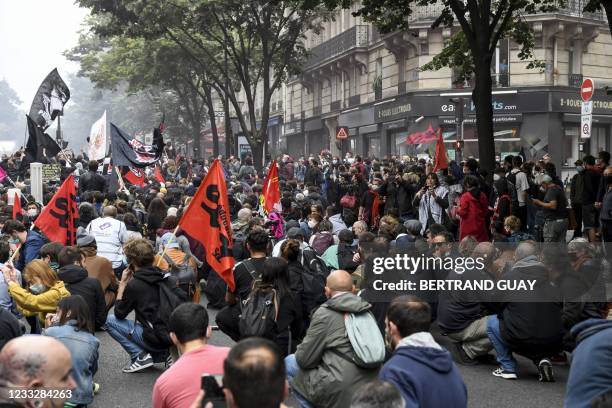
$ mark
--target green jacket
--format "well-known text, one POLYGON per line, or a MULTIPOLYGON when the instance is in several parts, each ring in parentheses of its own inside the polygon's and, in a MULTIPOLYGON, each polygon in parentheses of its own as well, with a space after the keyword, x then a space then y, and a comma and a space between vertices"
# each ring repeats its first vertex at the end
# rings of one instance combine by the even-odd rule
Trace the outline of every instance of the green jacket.
POLYGON ((326 302, 314 312, 310 326, 303 341, 297 348, 295 355, 300 370, 294 379, 293 387, 316 407, 337 407, 342 408, 349 407, 352 395, 364 384, 376 378, 378 373, 378 369, 364 369, 359 367, 336 353, 340 353, 350 359, 355 356, 346 331, 344 320, 344 313, 361 313, 370 310, 371 306, 368 302, 351 293, 344 293, 334 297, 326 302))

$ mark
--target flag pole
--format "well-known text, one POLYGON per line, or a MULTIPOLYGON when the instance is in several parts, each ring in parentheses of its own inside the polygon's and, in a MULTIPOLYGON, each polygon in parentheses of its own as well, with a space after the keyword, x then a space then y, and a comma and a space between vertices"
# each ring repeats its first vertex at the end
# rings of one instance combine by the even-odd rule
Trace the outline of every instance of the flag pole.
POLYGON ((117 175, 120 186, 120 189, 125 191, 128 195, 130 194, 128 189, 126 187, 121 174, 118 168, 118 166, 115 166, 115 170, 117 175))
POLYGON ((11 265, 13 265, 13 261, 18 254, 22 245, 16 248, 16 249, 13 253, 9 259, 7 263, 11 265))
POLYGON ((158 268, 161 262, 161 261, 164 257, 165 256, 168 245, 172 243, 176 237, 176 234, 179 228, 179 225, 177 225, 173 232, 171 237, 167 244, 165 245, 161 255, 158 260, 156 264, 156 265, 158 268))

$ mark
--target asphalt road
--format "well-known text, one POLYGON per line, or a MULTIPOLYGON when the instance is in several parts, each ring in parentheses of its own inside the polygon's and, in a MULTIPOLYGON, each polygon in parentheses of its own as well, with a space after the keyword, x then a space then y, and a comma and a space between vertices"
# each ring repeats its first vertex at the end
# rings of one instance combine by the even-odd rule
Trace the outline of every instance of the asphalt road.
MULTIPOLYGON (((459 366, 467 387, 470 407, 487 408, 491 407, 500 408, 562 407, 569 367, 565 366, 554 366, 556 383, 538 383, 537 369, 530 361, 519 358, 518 380, 505 380, 492 376, 491 373, 496 366, 492 364, 467 367, 459 366)), ((155 380, 163 370, 163 366, 156 366, 139 373, 125 374, 120 370, 128 363, 129 357, 107 333, 97 333, 101 343, 98 373, 94 380, 100 384, 101 388, 91 407, 100 408, 131 408, 150 407, 152 390, 155 380)), ((210 344, 230 346, 233 344, 232 340, 220 332, 215 330, 210 344)), ((215 311, 209 309, 210 321, 214 321, 215 311)), ((297 407, 291 399, 287 404, 292 407, 297 407)), ((437 338, 444 345, 446 338, 437 338)))

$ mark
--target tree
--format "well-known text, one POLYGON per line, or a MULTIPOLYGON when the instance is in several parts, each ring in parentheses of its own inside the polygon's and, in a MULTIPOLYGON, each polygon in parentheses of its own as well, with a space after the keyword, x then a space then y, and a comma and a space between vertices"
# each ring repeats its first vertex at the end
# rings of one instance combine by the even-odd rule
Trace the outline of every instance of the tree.
POLYGON ((81 6, 90 8, 92 15, 102 16, 101 23, 93 27, 101 36, 124 35, 132 37, 163 38, 171 40, 185 51, 198 66, 198 70, 226 96, 234 109, 237 118, 254 154, 254 163, 260 168, 263 164, 263 152, 268 139, 267 130, 272 93, 278 89, 288 74, 296 73, 306 53, 301 41, 307 29, 315 29, 323 14, 321 7, 309 1, 289 0, 254 0, 245 2, 241 0, 157 0, 127 0, 119 2, 112 2, 105 0, 78 0, 81 6), (262 97, 261 119, 258 124, 256 112, 257 93, 259 84, 262 97), (246 112, 244 112, 239 96, 241 89, 244 95, 246 112), (227 55, 228 66, 223 65, 227 55))
POLYGON ((16 93, 10 86, 6 80, 2 79, 0 82, 0 140, 20 140, 23 134, 25 119, 24 114, 20 111, 19 106, 21 102, 16 93))
POLYGON ((607 18, 609 30, 612 35, 612 0, 591 0, 586 3, 583 11, 593 13, 600 11, 602 7, 605 12, 607 18))
MULTIPOLYGON (((69 59, 79 62, 81 66, 79 74, 88 77, 99 87, 114 90, 126 81, 128 85, 127 92, 134 93, 155 90, 166 93, 170 106, 160 106, 161 110, 174 113, 172 122, 168 121, 170 131, 176 135, 179 132, 172 132, 178 125, 193 138, 195 148, 199 150, 199 143, 205 122, 205 109, 214 117, 211 86, 194 70, 193 61, 185 56, 183 51, 172 42, 164 39, 147 40, 141 37, 132 38, 123 36, 116 36, 102 40, 92 33, 88 32, 81 35, 77 46, 65 53, 69 59)), ((218 142, 214 153, 218 155, 218 142)), ((214 133, 217 132, 212 121, 214 133)))
MULTIPOLYGON (((102 114, 106 109, 108 119, 132 135, 140 132, 150 132, 157 123, 162 114, 159 105, 168 105, 172 102, 164 99, 168 95, 152 90, 145 92, 128 93, 126 84, 118 86, 115 90, 99 89, 88 79, 71 73, 67 78, 67 82, 71 91, 71 99, 64 109, 64 115, 62 119, 62 129, 65 138, 69 143, 69 147, 78 154, 79 149, 86 150, 87 142, 91 126, 102 114)), ((174 129, 168 129, 169 133, 174 129)))
MULTIPOLYGON (((476 115, 480 164, 482 168, 491 171, 495 164, 495 154, 493 133, 492 82, 490 69, 495 50, 501 38, 510 37, 521 47, 519 57, 523 60, 533 60, 533 51, 534 43, 533 34, 524 18, 525 15, 552 11, 563 2, 552 0, 497 0, 441 0, 363 0, 361 6, 355 14, 363 16, 364 20, 374 23, 383 34, 398 30, 408 30, 408 18, 417 6, 442 5, 441 12, 431 27, 435 28, 442 25, 450 27, 457 20, 461 29, 452 39, 442 52, 425 68, 438 69, 443 66, 460 67, 465 76, 474 75, 475 85, 472 94, 476 115)), ((348 8, 351 4, 352 0, 323 0, 327 6, 348 8)), ((531 61, 530 67, 541 66, 537 61, 531 61)))

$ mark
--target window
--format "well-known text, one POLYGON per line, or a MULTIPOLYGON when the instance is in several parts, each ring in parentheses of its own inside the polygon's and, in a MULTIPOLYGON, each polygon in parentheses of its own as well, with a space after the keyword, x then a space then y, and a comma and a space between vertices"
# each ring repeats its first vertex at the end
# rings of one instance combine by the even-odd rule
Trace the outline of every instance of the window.
POLYGON ((509 87, 509 38, 505 38, 500 40, 495 52, 491 68, 492 78, 494 82, 494 86, 501 87, 509 87))

